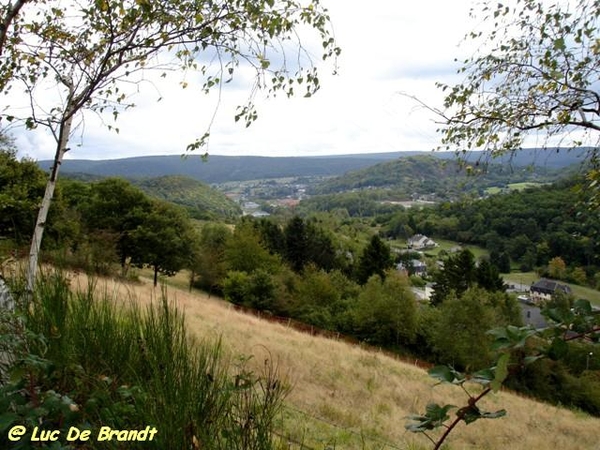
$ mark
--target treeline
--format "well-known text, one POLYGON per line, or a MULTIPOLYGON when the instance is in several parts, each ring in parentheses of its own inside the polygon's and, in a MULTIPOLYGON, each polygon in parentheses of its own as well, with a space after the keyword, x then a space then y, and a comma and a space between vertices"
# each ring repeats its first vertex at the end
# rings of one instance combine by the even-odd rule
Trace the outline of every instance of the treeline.
POLYGON ((393 201, 399 198, 405 198, 405 194, 399 194, 394 191, 387 191, 378 189, 364 191, 348 192, 337 194, 317 195, 301 201, 296 210, 301 214, 308 215, 317 212, 329 212, 335 210, 339 210, 350 217, 357 218, 368 217, 372 217, 383 214, 390 214, 399 208, 388 201, 393 201))
POLYGON ((561 258, 571 272, 577 271, 574 281, 600 288, 600 279, 597 275, 600 262, 598 258, 599 250, 597 237, 600 230, 600 225, 595 214, 585 207, 585 198, 576 189, 579 184, 576 178, 550 185, 503 194, 495 195, 485 199, 464 199, 460 201, 443 203, 433 208, 409 209, 397 212, 381 220, 387 236, 403 240, 415 233, 419 233, 483 247, 489 251, 492 261, 506 274, 512 267, 524 272, 539 268, 544 272, 552 259, 561 258))
MULTIPOLYGON (((185 209, 172 204, 151 198, 125 180, 116 178, 110 178, 91 183, 66 179, 60 180, 45 228, 46 236, 43 245, 43 257, 46 261, 65 264, 99 274, 113 274, 115 264, 119 265, 123 274, 129 266, 150 267, 154 270, 155 283, 159 273, 171 275, 189 265, 188 248, 194 237, 195 230, 185 209)), ((26 160, 18 161, 13 150, 0 153, 0 251, 24 254, 31 238, 39 206, 45 187, 46 175, 34 162, 26 160)))
MULTIPOLYGON (((451 350, 452 341, 442 337, 457 323, 455 313, 461 308, 445 306, 443 314, 434 313, 435 308, 417 303, 411 288, 410 279, 402 272, 395 269, 395 261, 387 244, 377 235, 373 235, 356 255, 316 222, 295 216, 281 226, 267 219, 244 218, 233 230, 225 225, 208 224, 203 227, 194 275, 194 284, 198 287, 220 294, 233 303, 269 312, 275 315, 290 317, 321 328, 353 336, 372 344, 420 355, 433 359, 451 354, 456 364, 463 367, 484 364, 485 357, 478 364, 474 362, 472 348, 463 352, 451 350)), ((496 286, 500 283, 500 289, 488 289, 482 279, 477 277, 466 288, 471 296, 492 312, 481 317, 464 315, 470 321, 466 334, 475 333, 474 345, 482 346, 480 337, 489 328, 501 324, 520 323, 520 314, 515 299, 506 294, 496 271, 496 286)))

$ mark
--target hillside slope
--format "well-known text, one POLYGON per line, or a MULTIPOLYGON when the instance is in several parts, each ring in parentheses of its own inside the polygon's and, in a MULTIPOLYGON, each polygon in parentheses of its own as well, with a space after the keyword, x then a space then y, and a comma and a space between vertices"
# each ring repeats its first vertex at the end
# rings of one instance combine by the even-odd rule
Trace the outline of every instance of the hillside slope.
POLYGON ((429 155, 417 155, 401 158, 393 161, 381 162, 375 165, 354 171, 327 180, 314 187, 311 191, 312 194, 329 194, 357 190, 375 188, 393 190, 409 195, 420 194, 418 195, 436 194, 442 198, 451 197, 460 193, 470 191, 481 192, 485 189, 493 186, 502 187, 509 183, 533 181, 538 182, 551 182, 565 175, 565 170, 552 169, 543 167, 518 167, 506 165, 492 164, 483 169, 479 166, 472 165, 470 173, 455 160, 445 160, 429 155))
MULTIPOLYGON (((437 386, 424 370, 380 353, 369 351, 343 342, 313 336, 236 311, 230 305, 218 299, 169 287, 168 298, 184 309, 190 330, 199 338, 220 339, 232 354, 254 355, 255 370, 261 370, 266 360, 275 360, 294 386, 283 411, 284 421, 279 432, 297 442, 304 442, 306 448, 323 449, 329 445, 337 450, 354 449, 397 448, 427 449, 432 447, 424 437, 407 433, 404 428, 407 414, 422 412, 429 401, 441 401, 458 405, 465 399, 458 388, 437 386)), ((490 409, 507 408, 508 417, 460 427, 451 437, 449 449, 537 449, 542 448, 599 449, 598 434, 600 419, 543 404, 505 392, 487 398, 484 406, 490 409)), ((97 288, 102 292, 116 293, 118 300, 126 304, 126 299, 143 303, 153 301, 160 295, 160 289, 154 290, 148 279, 140 285, 116 284, 112 281, 98 284, 97 288)), ((89 283, 82 274, 75 281, 85 290, 89 283)))
POLYGON ((228 198, 221 192, 199 181, 183 176, 172 175, 153 178, 133 179, 131 182, 147 194, 153 197, 183 206, 187 209, 192 217, 199 219, 213 219, 218 218, 228 220, 238 217, 242 212, 240 206, 228 198))

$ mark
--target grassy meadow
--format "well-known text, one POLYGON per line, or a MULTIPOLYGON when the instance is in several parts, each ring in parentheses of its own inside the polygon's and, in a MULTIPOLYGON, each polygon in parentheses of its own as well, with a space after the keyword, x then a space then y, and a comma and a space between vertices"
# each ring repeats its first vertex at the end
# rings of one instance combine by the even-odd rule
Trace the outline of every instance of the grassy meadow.
MULTIPOLYGON (((406 415, 423 412, 425 407, 431 401, 462 405, 464 393, 450 386, 437 386, 424 370, 412 364, 344 342, 314 336, 234 310, 231 305, 217 298, 169 286, 168 297, 184 311, 189 332, 199 338, 221 338, 227 353, 233 356, 241 354, 254 356, 250 362, 258 370, 274 360, 293 388, 286 400, 282 415, 278 422, 277 433, 295 449, 402 449, 417 450, 433 448, 425 437, 405 431, 406 415)), ((468 426, 462 424, 450 437, 448 449, 526 449, 547 448, 590 449, 599 448, 598 439, 600 420, 579 412, 546 405, 505 391, 485 398, 481 408, 492 410, 506 408, 509 417, 487 421, 483 420, 468 426)), ((138 285, 101 280, 95 287, 126 305, 131 299, 142 305, 159 300, 160 288, 154 289, 150 280, 142 277, 138 285)), ((88 281, 83 274, 72 278, 72 286, 87 289, 88 281)))
POLYGON ((485 189, 485 193, 488 195, 498 194, 504 190, 513 191, 521 191, 525 189, 530 188, 539 187, 548 183, 526 182, 521 182, 519 183, 511 183, 507 184, 505 188, 496 187, 492 187, 485 189))

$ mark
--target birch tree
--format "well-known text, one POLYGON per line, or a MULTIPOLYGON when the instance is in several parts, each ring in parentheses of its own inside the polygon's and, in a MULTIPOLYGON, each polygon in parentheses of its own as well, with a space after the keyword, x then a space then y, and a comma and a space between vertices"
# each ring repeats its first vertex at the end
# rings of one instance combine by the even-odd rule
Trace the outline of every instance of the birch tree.
POLYGON ((569 0, 558 2, 547 2, 543 0, 521 0, 499 3, 485 0, 471 11, 482 28, 466 35, 465 42, 475 44, 477 51, 463 62, 457 73, 465 77, 463 81, 456 84, 437 83, 445 95, 443 108, 432 108, 441 120, 441 125, 442 149, 463 153, 472 150, 484 150, 486 155, 494 156, 518 151, 526 145, 549 149, 583 147, 588 147, 591 167, 587 174, 589 185, 597 192, 594 204, 599 205, 600 168, 598 148, 600 133, 600 3, 593 0, 569 0))
MULTIPOLYGON (((6 107, 0 111, 2 123, 21 121, 28 128, 44 127, 50 130, 56 143, 54 162, 40 209, 30 250, 28 288, 33 289, 43 231, 61 163, 75 128, 81 122, 84 110, 115 117, 134 105, 123 88, 123 82, 138 83, 147 70, 161 70, 165 77, 170 71, 193 70, 202 75, 200 89, 205 92, 220 88, 233 79, 242 67, 252 69, 254 80, 247 103, 238 107, 234 118, 248 126, 258 117, 252 100, 257 91, 264 90, 269 96, 281 93, 290 96, 299 93, 309 97, 319 89, 319 76, 309 49, 305 48, 299 34, 309 32, 317 37, 322 59, 335 58, 341 52, 333 36, 327 11, 317 0, 172 0, 165 2, 146 0, 21 0, 2 8, 0 87, 3 93, 21 93, 28 97, 28 113, 6 107), (49 92, 53 93, 53 101, 47 103, 49 92)), ((206 132, 188 146, 188 151, 200 148, 208 137, 206 132)))

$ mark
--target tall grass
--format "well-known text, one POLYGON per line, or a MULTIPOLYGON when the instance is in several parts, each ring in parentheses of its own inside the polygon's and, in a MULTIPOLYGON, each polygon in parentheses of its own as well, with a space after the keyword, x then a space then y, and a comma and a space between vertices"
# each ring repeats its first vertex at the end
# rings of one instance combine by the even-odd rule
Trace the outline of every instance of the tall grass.
MULTIPOLYGON (((246 357, 235 362, 225 357, 219 341, 194 341, 187 333, 183 314, 167 300, 165 291, 145 308, 133 302, 126 307, 119 307, 107 291, 97 299, 93 282, 82 292, 73 292, 64 276, 55 273, 41 278, 31 304, 26 310, 26 324, 32 333, 45 336, 44 340, 33 340, 30 351, 51 362, 44 376, 37 376, 37 391, 52 390, 67 395, 79 412, 78 420, 94 432, 104 425, 119 429, 143 429, 148 425, 158 430, 154 441, 140 443, 139 448, 176 449, 271 449, 277 447, 271 433, 274 423, 289 386, 280 379, 277 368, 271 360, 266 361, 260 373, 249 371, 246 357)), ((137 448, 133 442, 123 443, 110 442, 105 448, 137 448)), ((96 441, 93 448, 101 448, 96 441)))

